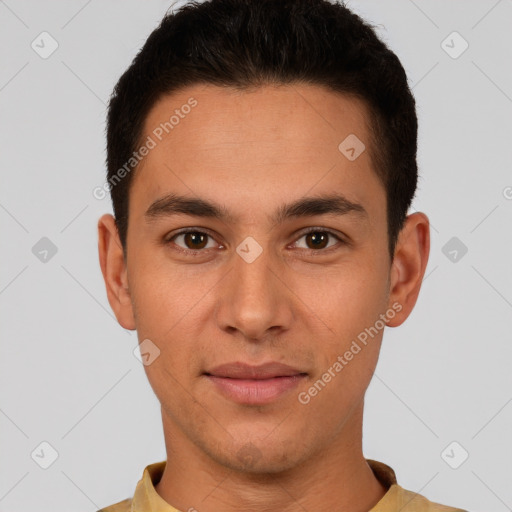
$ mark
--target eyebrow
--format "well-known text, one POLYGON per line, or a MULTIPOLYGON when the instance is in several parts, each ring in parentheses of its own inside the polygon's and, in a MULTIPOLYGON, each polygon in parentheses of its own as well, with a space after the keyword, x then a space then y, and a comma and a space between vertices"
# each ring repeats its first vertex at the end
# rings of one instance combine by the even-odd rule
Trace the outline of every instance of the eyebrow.
MULTIPOLYGON (((303 197, 293 202, 280 206, 269 219, 275 225, 282 223, 287 219, 309 217, 320 215, 344 215, 353 213, 360 217, 368 217, 368 213, 362 205, 349 200, 341 194, 330 194, 317 196, 303 197)), ((211 202, 201 198, 169 194, 153 202, 145 213, 145 218, 149 221, 180 214, 199 217, 217 219, 226 222, 234 223, 236 218, 225 206, 211 202)))

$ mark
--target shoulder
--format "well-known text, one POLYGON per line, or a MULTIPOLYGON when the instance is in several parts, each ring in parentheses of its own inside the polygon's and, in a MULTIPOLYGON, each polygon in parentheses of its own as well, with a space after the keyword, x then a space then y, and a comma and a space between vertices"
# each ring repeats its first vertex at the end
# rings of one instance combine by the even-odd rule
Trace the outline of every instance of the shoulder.
POLYGON ((400 504, 402 512, 469 512, 459 508, 457 508, 430 501, 425 497, 417 493, 403 489, 401 489, 400 496, 400 504))
POLYGON ((129 498, 124 500, 110 506, 101 509, 96 512, 130 512, 131 508, 132 498, 129 498))

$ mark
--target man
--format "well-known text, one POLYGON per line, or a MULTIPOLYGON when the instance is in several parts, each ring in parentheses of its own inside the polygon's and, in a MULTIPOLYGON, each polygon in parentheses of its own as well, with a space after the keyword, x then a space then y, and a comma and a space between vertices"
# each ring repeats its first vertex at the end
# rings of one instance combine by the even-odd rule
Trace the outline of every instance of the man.
POLYGON ((100 261, 110 304, 123 328, 137 330, 147 377, 160 403, 168 459, 147 466, 133 496, 102 510, 110 512, 189 511, 209 512, 254 511, 457 511, 400 487, 390 466, 364 457, 362 450, 363 399, 377 364, 384 328, 402 325, 416 303, 429 254, 429 220, 423 212, 406 215, 417 187, 417 121, 414 101, 400 60, 379 40, 370 26, 342 5, 320 0, 214 0, 188 6, 164 18, 117 84, 109 106, 107 134, 108 183, 116 216, 103 215, 98 223, 100 261))

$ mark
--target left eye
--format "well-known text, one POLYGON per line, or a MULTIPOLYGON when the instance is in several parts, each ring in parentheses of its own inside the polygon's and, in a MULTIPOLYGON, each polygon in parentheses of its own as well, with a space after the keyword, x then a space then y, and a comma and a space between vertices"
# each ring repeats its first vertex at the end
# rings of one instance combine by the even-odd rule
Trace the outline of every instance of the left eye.
MULTIPOLYGON (((342 241, 340 237, 329 231, 313 230, 302 235, 299 239, 300 240, 304 238, 306 242, 306 247, 300 247, 308 250, 312 250, 325 249, 335 244, 328 245, 329 238, 333 238, 339 242, 342 241)), ((298 245, 298 242, 294 243, 298 245)))

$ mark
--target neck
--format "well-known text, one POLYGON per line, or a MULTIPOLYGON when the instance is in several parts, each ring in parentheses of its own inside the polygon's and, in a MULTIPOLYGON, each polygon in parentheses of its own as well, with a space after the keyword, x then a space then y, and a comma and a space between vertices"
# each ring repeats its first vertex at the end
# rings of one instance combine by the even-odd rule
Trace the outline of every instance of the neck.
POLYGON ((376 478, 362 453, 362 421, 363 403, 343 427, 339 433, 325 449, 313 455, 297 466, 281 473, 259 474, 235 471, 214 461, 188 439, 164 413, 163 420, 167 452, 167 463, 161 479, 155 486, 157 493, 167 502, 182 512, 265 512, 307 510, 318 510, 366 512, 375 506, 382 498, 387 490, 376 478))

